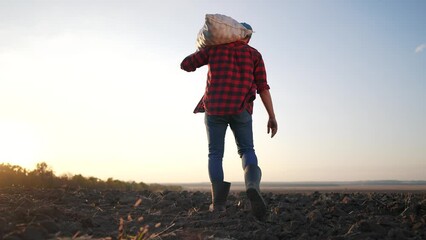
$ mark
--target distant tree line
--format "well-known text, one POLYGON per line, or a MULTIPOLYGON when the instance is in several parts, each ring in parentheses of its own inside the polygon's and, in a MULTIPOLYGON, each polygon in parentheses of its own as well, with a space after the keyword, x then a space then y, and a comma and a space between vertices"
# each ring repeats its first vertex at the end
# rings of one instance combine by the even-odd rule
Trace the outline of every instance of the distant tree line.
POLYGON ((165 190, 176 191, 182 190, 182 186, 154 184, 148 184, 141 182, 137 183, 134 181, 126 182, 110 178, 105 181, 95 177, 85 177, 80 174, 74 175, 68 175, 56 176, 50 167, 44 162, 36 164, 36 169, 30 171, 17 165, 13 165, 6 163, 0 163, 0 188, 7 187, 22 187, 45 188, 75 188, 98 189, 124 190, 131 191, 129 190, 137 191, 142 190, 161 191, 165 190))

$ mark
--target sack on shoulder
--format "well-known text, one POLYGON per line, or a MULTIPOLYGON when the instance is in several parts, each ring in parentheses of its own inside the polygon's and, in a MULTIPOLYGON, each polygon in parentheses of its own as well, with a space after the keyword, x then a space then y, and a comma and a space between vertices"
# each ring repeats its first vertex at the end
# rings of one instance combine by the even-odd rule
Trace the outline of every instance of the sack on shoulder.
POLYGON ((254 31, 247 29, 240 23, 232 18, 231 17, 219 14, 206 14, 205 19, 205 23, 203 27, 199 32, 197 38, 197 48, 198 50, 207 46, 211 46, 234 42, 245 38, 254 31))

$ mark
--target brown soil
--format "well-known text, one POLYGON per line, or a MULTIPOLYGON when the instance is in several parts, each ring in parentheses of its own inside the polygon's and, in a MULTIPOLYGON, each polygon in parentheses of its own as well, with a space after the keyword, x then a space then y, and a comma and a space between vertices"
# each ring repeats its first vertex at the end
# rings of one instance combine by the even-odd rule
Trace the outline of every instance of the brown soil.
POLYGON ((426 239, 426 192, 305 192, 265 193, 264 197, 268 205, 268 214, 264 220, 260 221, 251 216, 249 203, 244 192, 235 191, 230 194, 226 214, 211 214, 208 210, 210 196, 208 192, 194 191, 171 192, 127 191, 108 191, 60 189, 31 189, 11 188, 0 190, 0 239, 115 239, 119 238, 128 239, 138 236, 142 239, 223 239, 336 239, 426 239))

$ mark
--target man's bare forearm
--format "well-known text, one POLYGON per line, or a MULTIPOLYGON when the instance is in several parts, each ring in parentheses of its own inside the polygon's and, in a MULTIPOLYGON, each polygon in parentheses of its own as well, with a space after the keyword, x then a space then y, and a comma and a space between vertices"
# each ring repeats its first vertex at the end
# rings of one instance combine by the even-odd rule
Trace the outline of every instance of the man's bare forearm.
POLYGON ((270 93, 269 90, 264 90, 258 94, 260 95, 260 96, 266 110, 269 116, 269 118, 275 118, 275 115, 273 107, 272 98, 270 93))
POLYGON ((267 125, 267 131, 268 135, 271 131, 271 137, 275 137, 273 136, 277 133, 278 127, 278 126, 277 122, 275 118, 275 115, 273 107, 272 98, 270 93, 269 90, 265 90, 261 92, 260 91, 260 96, 265 107, 268 113, 269 117, 269 119, 267 125))

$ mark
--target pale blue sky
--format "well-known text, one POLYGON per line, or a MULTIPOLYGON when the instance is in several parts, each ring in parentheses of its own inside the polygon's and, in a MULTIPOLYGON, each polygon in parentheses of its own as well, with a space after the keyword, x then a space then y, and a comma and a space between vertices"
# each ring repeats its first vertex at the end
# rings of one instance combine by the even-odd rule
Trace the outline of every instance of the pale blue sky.
MULTIPOLYGON (((255 32, 250 44, 261 52, 265 62, 279 126, 278 134, 272 140, 266 133, 267 116, 260 100, 255 101, 254 123, 255 145, 265 181, 375 180, 379 179, 426 180, 426 83, 426 1, 342 1, 200 1, 196 0, 176 1, 23 1, 1 0, 0 5, 0 162, 10 162, 33 168, 37 162, 46 161, 58 173, 81 173, 86 176, 107 177, 148 182, 195 182, 208 181, 207 166, 207 144, 202 114, 193 115, 192 110, 203 94, 207 67, 202 68, 193 73, 187 73, 179 69, 180 61, 195 50, 196 35, 203 24, 205 13, 220 13, 251 24, 255 32)), ((231 131, 227 132, 224 164, 226 181, 243 181, 243 174, 231 131)))

